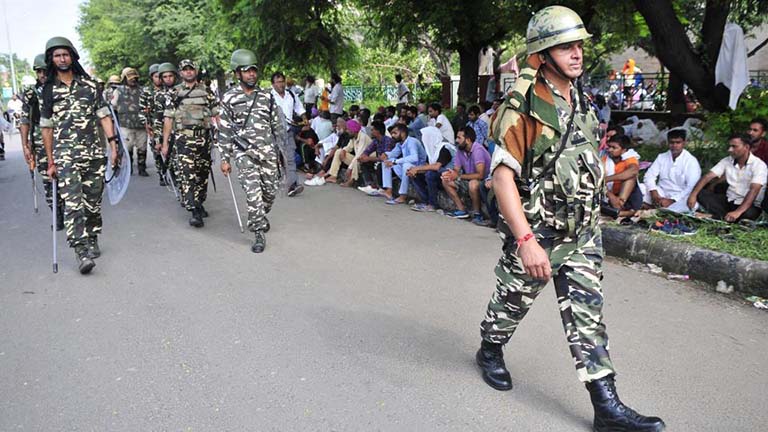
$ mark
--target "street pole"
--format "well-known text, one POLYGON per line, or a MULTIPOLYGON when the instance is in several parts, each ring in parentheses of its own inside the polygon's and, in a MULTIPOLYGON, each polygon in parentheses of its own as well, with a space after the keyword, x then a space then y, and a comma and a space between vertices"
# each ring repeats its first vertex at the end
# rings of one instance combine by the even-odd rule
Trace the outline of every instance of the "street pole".
POLYGON ((13 56, 13 52, 10 35, 7 16, 7 6, 5 0, 3 0, 3 10, 7 41, 8 41, 8 52, 11 74, 11 79, 13 94, 18 94, 15 69, 13 56))

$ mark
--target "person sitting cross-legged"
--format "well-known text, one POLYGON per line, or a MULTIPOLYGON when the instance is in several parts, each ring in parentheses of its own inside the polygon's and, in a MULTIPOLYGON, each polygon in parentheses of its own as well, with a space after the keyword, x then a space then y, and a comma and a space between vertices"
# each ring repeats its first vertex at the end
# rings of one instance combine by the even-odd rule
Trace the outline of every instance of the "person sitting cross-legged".
POLYGON ((632 217, 642 206, 643 195, 638 185, 637 177, 639 170, 639 155, 631 147, 631 140, 625 135, 614 135, 608 142, 607 154, 603 159, 606 169, 606 183, 608 204, 618 211, 618 217, 632 217))
POLYGON ((729 156, 723 159, 698 181, 688 199, 688 207, 693 209, 697 202, 718 219, 723 219, 729 222, 736 222, 742 219, 757 219, 762 213, 760 206, 764 198, 768 173, 768 167, 760 158, 751 153, 751 138, 745 134, 734 134, 729 139, 729 156), (724 175, 727 183, 727 189, 724 194, 703 189, 709 182, 724 175))
POLYGON ((346 123, 346 129, 349 140, 347 145, 343 149, 338 149, 335 153, 330 167, 328 171, 329 176, 325 180, 333 184, 338 182, 337 176, 343 163, 349 167, 346 174, 346 181, 340 186, 350 187, 358 180, 359 172, 359 166, 357 158, 362 152, 371 142, 371 138, 360 132, 362 128, 359 122, 355 120, 348 120, 346 123))
POLYGON ((476 136, 475 130, 471 127, 466 126, 458 131, 456 141, 458 149, 455 155, 453 168, 445 171, 441 174, 442 186, 457 207, 455 211, 446 214, 450 217, 460 219, 470 218, 460 195, 469 193, 472 205, 473 217, 478 223, 483 221, 481 210, 481 203, 485 198, 487 192, 484 181, 489 174, 491 160, 490 155, 485 147, 475 142, 476 136))
POLYGON ((667 137, 669 151, 659 154, 644 176, 644 183, 646 187, 646 192, 644 196, 644 204, 654 208, 666 208, 676 212, 684 213, 689 211, 687 203, 688 197, 701 176, 701 170, 698 160, 684 148, 686 141, 686 131, 682 129, 673 129, 668 132, 667 137))
POLYGON ((441 173, 453 167, 453 160, 455 149, 452 144, 445 141, 439 129, 432 126, 421 128, 422 139, 427 155, 427 164, 410 168, 405 174, 413 180, 413 184, 422 202, 412 205, 411 210, 423 212, 433 212, 438 208, 437 197, 441 185, 441 173))
POLYGON ((392 150, 381 155, 380 159, 382 163, 382 181, 384 190, 381 194, 388 199, 386 203, 392 205, 405 203, 407 198, 409 179, 406 173, 411 167, 423 165, 427 158, 423 145, 415 138, 408 136, 408 129, 406 125, 399 123, 394 125, 390 133, 392 138, 396 144, 392 150), (400 178, 399 196, 395 199, 392 194, 392 172, 400 178))

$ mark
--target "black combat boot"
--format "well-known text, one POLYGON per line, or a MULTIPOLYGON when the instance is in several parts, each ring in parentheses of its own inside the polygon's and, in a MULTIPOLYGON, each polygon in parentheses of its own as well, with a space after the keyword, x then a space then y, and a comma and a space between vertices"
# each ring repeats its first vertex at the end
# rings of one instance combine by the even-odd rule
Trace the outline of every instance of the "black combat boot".
POLYGON ((80 273, 84 275, 90 273, 95 266, 95 262, 88 255, 88 250, 86 246, 76 246, 75 249, 76 258, 78 262, 78 269, 80 273))
POLYGON ((488 385, 497 390, 504 391, 511 390, 513 387, 510 374, 505 365, 503 358, 502 344, 494 344, 483 340, 481 346, 476 355, 476 361, 481 370, 482 378, 488 385))
POLYGON ((261 253, 264 251, 266 244, 266 239, 263 231, 255 231, 255 237, 254 242, 251 247, 251 251, 255 253, 261 253))
POLYGON ((191 226, 199 228, 204 226, 204 222, 199 208, 196 208, 191 211, 192 215, 190 219, 189 218, 189 223, 191 226))
POLYGON ((146 170, 146 166, 141 166, 141 164, 138 168, 138 175, 144 177, 148 177, 149 175, 146 170))
POLYGON ((202 204, 200 206, 200 213, 202 218, 208 218, 209 216, 208 212, 207 212, 202 204))
POLYGON ((268 219, 265 216, 264 220, 265 218, 266 225, 262 232, 266 233, 269 232, 271 228, 271 226, 268 219))
POLYGON ((167 186, 166 182, 164 178, 164 177, 161 176, 159 179, 159 185, 162 186, 167 186))
POLYGON ((656 432, 664 430, 665 424, 659 417, 648 417, 641 415, 621 402, 616 391, 614 378, 613 374, 606 377, 586 384, 595 412, 593 427, 595 432, 656 432))
POLYGON ((101 252, 98 243, 97 237, 93 236, 88 239, 87 250, 88 257, 92 259, 100 258, 101 252))

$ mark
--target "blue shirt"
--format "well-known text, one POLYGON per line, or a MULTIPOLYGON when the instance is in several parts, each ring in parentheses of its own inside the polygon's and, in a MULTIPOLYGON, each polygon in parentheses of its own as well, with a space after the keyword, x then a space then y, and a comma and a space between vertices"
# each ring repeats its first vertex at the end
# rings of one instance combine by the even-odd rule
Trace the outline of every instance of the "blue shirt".
POLYGON ((473 128, 476 134, 476 138, 474 142, 482 145, 487 147, 485 142, 487 138, 488 134, 488 126, 486 122, 479 118, 474 121, 468 121, 466 125, 473 128))
POLYGON ((387 153, 387 158, 396 164, 401 165, 405 163, 409 163, 413 165, 423 165, 427 159, 426 151, 420 141, 413 137, 409 137, 403 142, 397 143, 394 149, 387 153))

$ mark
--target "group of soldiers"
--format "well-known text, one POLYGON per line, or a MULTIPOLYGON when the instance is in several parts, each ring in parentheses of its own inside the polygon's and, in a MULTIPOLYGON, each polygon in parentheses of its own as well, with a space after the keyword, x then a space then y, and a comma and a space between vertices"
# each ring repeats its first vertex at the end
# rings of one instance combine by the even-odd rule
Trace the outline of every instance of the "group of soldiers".
POLYGON ((54 37, 47 42, 45 52, 34 59, 37 83, 24 91, 24 103, 20 126, 25 158, 30 167, 42 176, 47 203, 56 216, 56 230, 65 229, 69 246, 74 249, 80 274, 90 274, 101 254, 98 241, 102 228, 101 208, 107 162, 116 168, 134 170, 134 148, 138 176, 147 177, 146 163, 147 147, 153 152, 161 186, 172 187, 181 205, 191 213, 189 225, 202 228, 208 214, 204 206, 207 195, 208 179, 212 174, 212 148, 214 144, 222 155, 221 171, 229 177, 233 158, 248 205, 248 229, 254 233, 253 252, 262 253, 266 246, 265 233, 271 228, 267 217, 278 191, 280 150, 277 145, 286 135, 283 116, 271 93, 257 86, 258 68, 255 54, 247 50, 236 50, 232 56, 232 69, 240 82, 224 94, 220 102, 210 88, 198 80, 198 68, 192 60, 182 60, 178 67, 168 62, 149 66, 151 85, 146 88, 139 86, 139 73, 134 68, 124 68, 120 77, 110 77, 107 88, 87 74, 80 64, 78 52, 68 38, 54 37), (131 167, 119 167, 121 149, 128 150, 131 167))
MULTIPOLYGON (((497 390, 512 390, 512 381, 502 351, 549 279, 553 279, 566 336, 579 379, 586 384, 594 409, 593 429, 598 432, 621 431, 659 432, 666 427, 660 418, 641 415, 619 400, 603 317, 602 266, 603 253, 598 215, 605 174, 597 154, 598 123, 579 84, 583 69, 583 42, 590 37, 577 13, 563 6, 550 6, 536 13, 529 22, 527 34, 527 60, 514 89, 492 119, 491 134, 498 145, 491 164, 493 187, 504 223, 500 224, 505 247, 496 269, 497 283, 481 325, 481 343, 475 357, 485 383, 497 390)), ((209 89, 197 81, 197 68, 191 60, 182 60, 178 71, 170 62, 151 67, 152 88, 143 93, 136 87, 137 72, 124 69, 120 86, 109 96, 124 124, 122 134, 127 145, 137 148, 139 173, 145 172, 141 144, 150 141, 160 167, 170 166, 168 177, 161 171, 161 182, 178 180, 182 206, 191 212, 190 225, 202 227, 214 127, 219 131, 215 144, 221 153, 221 171, 229 177, 233 160, 248 201, 248 227, 255 235, 252 252, 263 252, 270 226, 266 217, 276 197, 281 171, 279 143, 286 141, 287 128, 282 112, 272 92, 259 88, 256 55, 247 49, 233 52, 230 67, 239 81, 218 100, 209 89)), ((101 230, 100 208, 105 166, 104 146, 98 137, 97 121, 102 128, 111 149, 109 163, 116 164, 118 138, 109 119, 110 112, 97 84, 80 67, 76 50, 68 40, 55 37, 48 42, 44 56, 34 61, 39 85, 28 94, 23 125, 26 131, 39 120, 45 152, 39 147, 39 134, 33 133, 31 143, 25 139, 25 155, 45 171, 47 181, 58 176, 68 241, 79 261, 81 274, 90 272, 99 253, 97 237, 101 230)))

